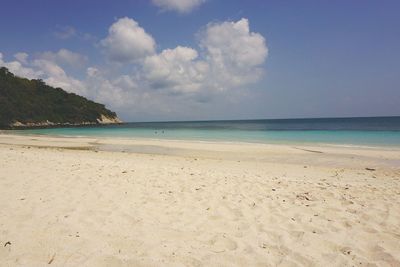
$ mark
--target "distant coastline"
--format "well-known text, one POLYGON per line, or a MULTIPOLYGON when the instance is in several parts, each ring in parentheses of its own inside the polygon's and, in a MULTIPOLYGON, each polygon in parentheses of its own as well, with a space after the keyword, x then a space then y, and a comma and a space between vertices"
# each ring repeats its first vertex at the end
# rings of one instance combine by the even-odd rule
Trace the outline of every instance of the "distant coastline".
POLYGON ((140 121, 136 121, 124 122, 127 123, 174 123, 197 122, 228 122, 251 121, 279 121, 302 120, 334 120, 338 119, 340 120, 345 119, 343 120, 350 119, 381 119, 400 118, 400 115, 391 115, 389 116, 357 116, 323 117, 304 117, 282 118, 255 118, 233 119, 219 119, 201 120, 203 119, 195 120, 156 120, 140 121))
POLYGON ((32 123, 31 122, 25 123, 16 122, 12 124, 5 128, 3 129, 5 130, 9 130, 40 129, 55 128, 78 127, 90 127, 103 126, 117 124, 123 124, 125 123, 118 118, 106 118, 103 120, 99 119, 97 122, 93 122, 87 121, 76 123, 72 123, 68 122, 64 123, 54 123, 49 121, 32 123))

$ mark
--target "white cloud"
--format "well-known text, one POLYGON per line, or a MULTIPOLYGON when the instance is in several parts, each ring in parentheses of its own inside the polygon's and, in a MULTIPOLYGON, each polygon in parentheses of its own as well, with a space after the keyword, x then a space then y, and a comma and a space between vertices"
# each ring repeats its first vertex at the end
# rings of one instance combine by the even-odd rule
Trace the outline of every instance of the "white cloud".
MULTIPOLYGON (((88 76, 96 76, 96 83, 93 79, 89 88, 98 88, 92 90, 101 90, 98 94, 104 96, 96 99, 119 107, 126 106, 134 100, 136 109, 141 105, 137 103, 137 99, 144 99, 148 102, 153 97, 166 101, 170 98, 178 98, 177 94, 190 96, 190 101, 207 102, 212 101, 217 94, 226 94, 225 91, 230 91, 229 97, 244 95, 237 90, 259 80, 263 73, 262 65, 266 59, 268 51, 264 37, 258 33, 250 32, 248 19, 242 19, 236 22, 230 22, 213 23, 206 26, 203 32, 199 34, 200 52, 190 47, 177 46, 173 49, 166 49, 160 52, 147 55, 132 65, 134 74, 123 74, 116 78, 105 78, 106 76, 115 77, 115 75, 106 75, 95 69, 88 69, 88 76), (106 92, 109 90, 116 92, 115 95, 106 92)), ((163 109, 167 111, 167 106, 163 104, 163 109)), ((151 102, 157 102, 154 98, 151 102)))
POLYGON ((60 49, 59 51, 55 52, 47 51, 39 54, 40 59, 45 59, 49 61, 55 62, 61 65, 68 65, 74 67, 80 67, 85 66, 88 60, 87 56, 82 55, 78 53, 76 53, 66 49, 60 49))
POLYGON ((128 90, 125 91, 121 88, 113 84, 113 82, 106 78, 106 74, 94 67, 89 67, 87 70, 87 76, 84 82, 85 85, 88 90, 86 96, 94 100, 102 103, 111 104, 112 107, 120 107, 124 105, 130 99, 124 96, 128 90))
POLYGON ((27 62, 29 55, 27 53, 23 52, 18 52, 20 53, 16 53, 14 56, 17 60, 18 61, 22 63, 23 64, 27 64, 28 60, 27 62))
POLYGON ((77 94, 86 95, 86 88, 82 82, 70 76, 68 76, 66 72, 58 65, 54 62, 44 59, 37 59, 33 61, 32 66, 40 70, 40 72, 43 74, 39 76, 48 84, 55 87, 59 87, 69 92, 72 92, 77 94))
POLYGON ((18 53, 14 56, 20 61, 11 61, 7 62, 3 60, 2 56, 1 54, 0 61, 0 66, 3 66, 7 68, 13 73, 18 76, 23 77, 30 79, 42 79, 48 84, 55 87, 60 87, 67 91, 85 95, 86 93, 84 84, 80 81, 70 76, 58 65, 54 62, 49 60, 40 58, 29 61, 28 59, 29 55, 25 53, 18 53))
MULTIPOLYGON (((26 66, 26 60, 28 56, 25 52, 26 56, 15 56, 23 59, 25 60, 19 61, 5 61, 4 62, 2 53, 0 53, 0 66, 3 66, 9 69, 9 71, 18 76, 23 77, 30 79, 35 79, 39 78, 42 73, 40 70, 36 70, 26 66)), ((21 54, 23 53, 18 53, 15 55, 21 54)))
POLYGON ((171 92, 188 93, 196 92, 201 93, 203 99, 207 99, 203 94, 215 91, 221 91, 257 82, 263 74, 263 70, 261 66, 265 61, 268 51, 264 37, 260 34, 251 32, 249 28, 249 24, 247 19, 242 19, 236 22, 226 22, 209 24, 200 35, 200 45, 203 57, 199 57, 199 53, 192 48, 179 46, 174 49, 167 49, 158 54, 146 57, 142 67, 142 76, 148 83, 150 87, 158 89, 162 88, 170 90, 171 92))
POLYGON ((93 67, 89 67, 86 72, 88 77, 93 77, 97 75, 98 75, 99 71, 97 68, 93 67))
POLYGON ((262 65, 265 61, 268 51, 264 37, 260 34, 250 31, 248 20, 244 18, 236 22, 225 22, 208 24, 200 35, 200 53, 193 48, 178 46, 173 49, 166 49, 157 54, 155 50, 155 42, 151 36, 133 20, 129 18, 121 18, 110 27, 108 37, 101 42, 106 49, 110 59, 117 62, 134 63, 138 72, 135 83, 144 88, 165 90, 171 93, 201 93, 203 100, 206 92, 217 91, 222 91, 256 82, 260 79, 263 73, 262 65))
POLYGON ((191 48, 178 46, 174 49, 169 49, 163 50, 160 54, 151 56, 146 58, 143 65, 143 70, 144 76, 149 83, 151 87, 160 88, 169 88, 174 92, 182 93, 187 92, 194 92, 200 89, 205 79, 205 75, 208 70, 208 64, 202 61, 196 61, 198 55, 197 51, 191 48))
POLYGON ((108 36, 101 43, 109 59, 115 62, 122 62, 126 64, 111 64, 107 61, 99 67, 93 66, 87 68, 86 75, 83 79, 76 79, 67 73, 73 69, 63 67, 84 65, 87 61, 86 57, 66 49, 61 49, 56 52, 45 52, 37 54, 31 59, 27 53, 18 53, 13 56, 18 60, 5 61, 0 52, 0 65, 5 66, 17 75, 30 78, 39 78, 51 85, 76 93, 105 104, 113 110, 139 118, 143 116, 147 118, 167 117, 172 119, 180 114, 182 118, 191 109, 199 110, 213 108, 213 101, 229 103, 234 103, 235 99, 241 99, 247 93, 246 88, 249 84, 257 82, 263 75, 263 65, 267 57, 268 51, 264 37, 260 33, 251 32, 247 19, 208 24, 199 35, 199 49, 189 47, 179 46, 172 49, 165 49, 157 54, 155 50, 156 44, 152 37, 132 19, 122 18, 117 21, 110 27, 108 36))
POLYGON ((152 0, 152 3, 157 6, 163 10, 167 10, 176 11, 180 13, 188 13, 205 2, 205 0, 152 0))
POLYGON ((145 32, 145 30, 134 20, 126 17, 120 19, 113 24, 111 26, 107 37, 101 41, 101 45, 105 48, 107 54, 110 60, 118 62, 134 62, 147 56, 154 54, 155 48, 155 42, 152 37, 152 36, 145 32))
POLYGON ((65 73, 63 69, 59 66, 53 62, 47 60, 39 59, 38 59, 33 61, 33 66, 34 66, 41 70, 48 76, 61 76, 65 75, 65 73))
POLYGON ((201 35, 201 46, 206 52, 207 61, 210 65, 212 70, 213 79, 218 82, 222 90, 227 86, 239 86, 248 83, 256 82, 260 77, 263 71, 260 67, 265 61, 268 51, 264 37, 258 33, 250 32, 248 20, 244 18, 236 22, 226 22, 209 24, 201 35))
POLYGON ((123 89, 128 90, 136 89, 137 87, 137 85, 134 79, 128 75, 122 75, 115 79, 113 83, 113 84, 118 87, 123 89))
MULTIPOLYGON (((88 68, 86 78, 81 81, 69 75, 56 61, 60 59, 60 55, 68 55, 73 52, 70 51, 66 53, 54 53, 48 52, 38 54, 36 58, 28 60, 29 55, 25 53, 18 53, 14 56, 20 61, 5 61, 1 52, 0 55, 0 66, 4 66, 17 76, 33 79, 41 79, 47 84, 54 87, 59 87, 69 92, 75 93, 103 103, 111 104, 115 107, 123 105, 131 99, 125 96, 125 91, 134 86, 134 82, 128 76, 120 76, 115 81, 110 81, 104 77, 106 75, 93 67, 88 68)), ((61 49, 59 52, 65 50, 61 49)))

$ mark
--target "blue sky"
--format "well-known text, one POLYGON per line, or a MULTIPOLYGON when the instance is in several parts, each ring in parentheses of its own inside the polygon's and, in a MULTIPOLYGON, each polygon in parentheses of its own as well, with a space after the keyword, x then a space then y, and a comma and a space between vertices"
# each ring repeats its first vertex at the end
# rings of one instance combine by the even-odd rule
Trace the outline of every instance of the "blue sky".
POLYGON ((18 75, 33 78, 41 78, 50 84, 104 103, 128 121, 270 118, 364 116, 400 115, 400 1, 250 1, 194 0, 121 0, 114 3, 107 1, 2 0, 0 15, 0 63, 18 75))

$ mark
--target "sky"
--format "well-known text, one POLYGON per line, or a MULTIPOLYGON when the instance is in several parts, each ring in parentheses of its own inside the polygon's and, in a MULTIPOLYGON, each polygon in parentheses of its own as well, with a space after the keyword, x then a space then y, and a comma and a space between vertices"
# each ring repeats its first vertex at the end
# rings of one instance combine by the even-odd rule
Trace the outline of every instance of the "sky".
POLYGON ((335 1, 321 0, 298 1, 226 0, 130 0, 107 1, 103 0, 0 0, 0 64, 18 76, 43 80, 47 83, 104 104, 125 121, 151 121, 328 117, 374 116, 400 116, 400 6, 400 1, 339 0, 335 1))

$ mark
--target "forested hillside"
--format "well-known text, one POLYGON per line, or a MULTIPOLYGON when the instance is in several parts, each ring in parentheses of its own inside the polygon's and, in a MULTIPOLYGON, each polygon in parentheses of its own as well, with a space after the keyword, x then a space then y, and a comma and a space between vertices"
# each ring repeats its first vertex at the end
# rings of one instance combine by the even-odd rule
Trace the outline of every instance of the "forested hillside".
POLYGON ((25 78, 17 77, 6 68, 2 67, 0 70, 0 128, 31 126, 77 125, 85 124, 116 123, 120 122, 115 112, 109 111, 104 105, 89 100, 73 93, 69 93, 60 88, 54 88, 45 84, 42 80, 30 80, 25 78))

